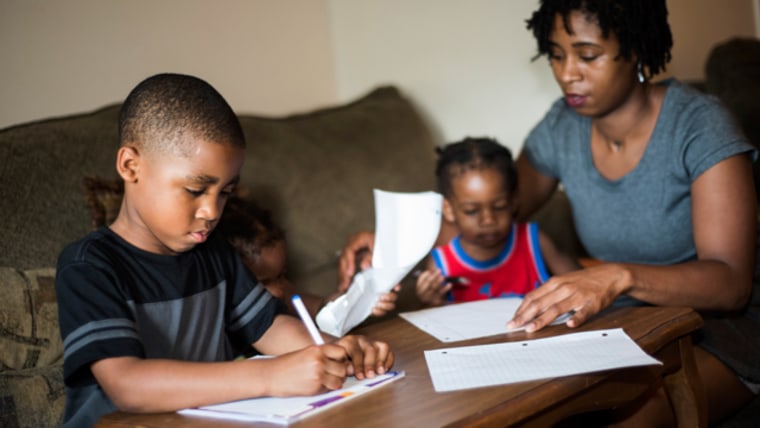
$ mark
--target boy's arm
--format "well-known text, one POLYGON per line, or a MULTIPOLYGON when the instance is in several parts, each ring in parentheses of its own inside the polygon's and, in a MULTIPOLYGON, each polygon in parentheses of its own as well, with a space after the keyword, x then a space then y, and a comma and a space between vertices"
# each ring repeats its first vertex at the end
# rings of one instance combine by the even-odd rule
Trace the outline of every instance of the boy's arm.
POLYGON ((581 266, 578 261, 559 250, 553 242, 543 231, 539 230, 538 233, 542 256, 551 275, 560 275, 572 271, 581 269, 581 266))
POLYGON ((222 362, 193 362, 163 359, 143 359, 135 357, 118 357, 102 359, 92 364, 91 369, 98 382, 111 400, 120 410, 134 412, 163 412, 259 396, 311 395, 322 391, 341 387, 347 372, 344 362, 345 350, 336 344, 320 347, 312 346, 301 351, 270 359, 259 359, 222 362))

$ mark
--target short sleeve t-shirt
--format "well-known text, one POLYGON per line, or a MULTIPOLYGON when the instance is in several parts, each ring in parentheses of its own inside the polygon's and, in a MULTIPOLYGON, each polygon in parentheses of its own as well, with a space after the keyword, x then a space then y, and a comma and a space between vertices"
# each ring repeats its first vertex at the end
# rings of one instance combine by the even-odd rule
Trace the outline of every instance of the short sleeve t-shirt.
POLYGON ((708 169, 728 157, 754 151, 737 129, 730 115, 715 98, 704 95, 674 80, 663 82, 667 89, 655 128, 639 164, 628 174, 617 180, 608 180, 601 175, 593 164, 590 145, 591 135, 591 119, 577 114, 560 99, 527 137, 524 151, 531 164, 542 173, 557 179, 562 183, 572 205, 575 224, 579 237, 590 255, 601 260, 661 265, 676 264, 696 258, 691 216, 691 184, 708 169))
POLYGON ((221 361, 233 358, 233 346, 240 347, 257 341, 269 327, 279 309, 276 301, 250 274, 233 248, 219 234, 212 234, 207 242, 176 256, 159 255, 139 250, 105 227, 64 248, 58 260, 56 285, 61 333, 64 344, 64 377, 67 393, 67 404, 64 426, 91 426, 100 416, 115 409, 97 383, 89 368, 92 363, 105 358, 123 356, 133 356, 141 358, 163 358, 193 361, 221 361))

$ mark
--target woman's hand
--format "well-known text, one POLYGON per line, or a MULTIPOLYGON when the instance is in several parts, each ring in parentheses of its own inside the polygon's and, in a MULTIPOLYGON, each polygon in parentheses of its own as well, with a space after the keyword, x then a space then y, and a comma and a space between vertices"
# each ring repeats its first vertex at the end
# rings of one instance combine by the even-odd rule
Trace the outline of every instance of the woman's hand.
POLYGON ((609 263, 553 277, 536 289, 527 294, 515 313, 513 319, 507 324, 507 328, 516 328, 524 326, 527 332, 537 331, 554 321, 559 316, 570 311, 574 312, 565 324, 569 327, 578 327, 591 317, 612 304, 616 298, 627 291, 633 283, 630 271, 620 264, 609 263))
POLYGON ((452 283, 444 283, 445 278, 439 269, 430 269, 421 272, 417 279, 416 286, 416 294, 421 303, 426 306, 440 306, 446 303, 446 296, 453 286, 452 283))
POLYGON ((361 270, 368 269, 371 265, 372 253, 374 247, 375 237, 374 232, 368 231, 362 231, 349 236, 339 258, 338 273, 338 291, 345 292, 348 288, 355 273, 357 264, 361 270))

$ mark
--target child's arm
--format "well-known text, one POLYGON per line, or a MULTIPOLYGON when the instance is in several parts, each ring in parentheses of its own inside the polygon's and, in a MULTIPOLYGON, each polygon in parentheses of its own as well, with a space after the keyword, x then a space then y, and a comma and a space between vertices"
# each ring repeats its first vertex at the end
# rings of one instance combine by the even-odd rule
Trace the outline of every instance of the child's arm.
POLYGON ((355 373, 360 377, 372 377, 377 373, 383 373, 393 365, 393 355, 385 343, 372 341, 360 336, 347 336, 333 343, 316 347, 301 321, 289 316, 281 315, 276 317, 272 325, 256 344, 257 348, 267 354, 284 353, 276 358, 244 360, 225 362, 193 362, 164 359, 143 359, 135 357, 118 357, 102 359, 92 364, 91 369, 98 382, 115 405, 121 410, 133 412, 162 412, 260 396, 310 395, 341 387, 346 376, 355 373))
POLYGON ((424 306, 440 306, 446 303, 446 296, 453 286, 451 282, 444 284, 445 277, 440 270, 436 267, 432 257, 428 257, 426 269, 417 277, 416 288, 416 293, 419 300, 424 306))
POLYGON ((135 412, 162 412, 259 396, 311 395, 322 391, 341 387, 347 372, 344 361, 346 350, 336 345, 326 345, 321 347, 313 346, 276 358, 218 362, 193 362, 163 359, 143 359, 135 357, 118 357, 102 359, 92 364, 91 369, 98 382, 111 400, 121 410, 135 412))
POLYGON ((549 236, 540 230, 538 231, 539 239, 539 244, 541 248, 541 253, 549 271, 553 275, 560 275, 572 271, 582 269, 578 261, 559 250, 549 236))

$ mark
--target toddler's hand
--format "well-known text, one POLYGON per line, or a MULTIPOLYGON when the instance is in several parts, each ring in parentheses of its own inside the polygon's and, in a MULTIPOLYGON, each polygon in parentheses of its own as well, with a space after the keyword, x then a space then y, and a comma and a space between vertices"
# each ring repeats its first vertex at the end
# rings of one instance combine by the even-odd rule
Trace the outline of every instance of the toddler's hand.
POLYGON ((348 375, 354 375, 357 379, 372 378, 379 374, 384 374, 387 370, 391 368, 394 362, 394 356, 388 344, 384 342, 372 340, 360 335, 347 335, 333 343, 344 348, 347 355, 350 361, 346 363, 346 367, 348 375))
POLYGON ((426 306, 440 306, 446 303, 446 296, 453 286, 450 282, 444 285, 445 278, 439 269, 422 271, 417 279, 416 286, 416 294, 421 303, 426 306))
POLYGON ((378 299, 372 311, 372 315, 378 317, 384 316, 395 309, 395 304, 397 300, 401 285, 397 283, 393 288, 391 292, 381 295, 378 299))

